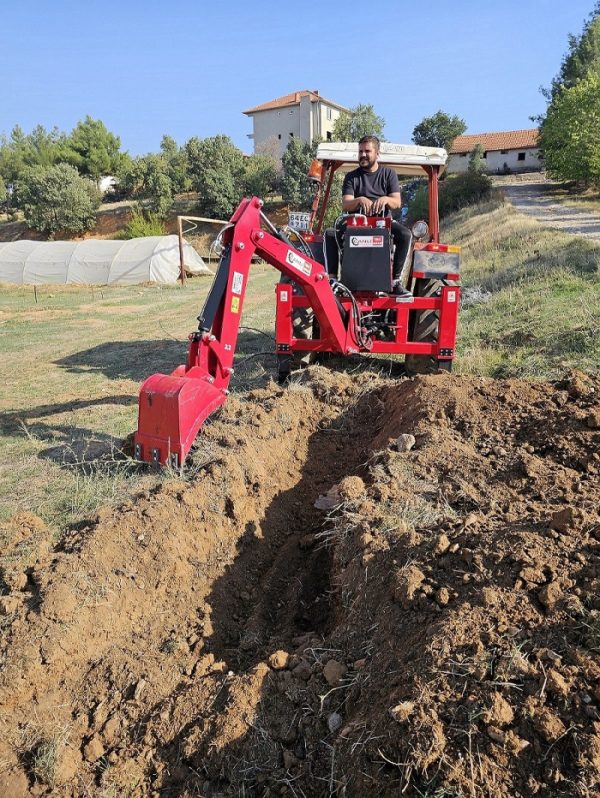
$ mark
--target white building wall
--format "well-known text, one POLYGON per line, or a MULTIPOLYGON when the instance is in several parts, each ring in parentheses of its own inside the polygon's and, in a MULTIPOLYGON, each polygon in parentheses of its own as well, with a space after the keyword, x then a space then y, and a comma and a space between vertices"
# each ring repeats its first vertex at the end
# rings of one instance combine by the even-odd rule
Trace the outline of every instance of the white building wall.
POLYGON ((324 141, 330 140, 334 125, 336 120, 340 117, 341 113, 338 109, 323 103, 319 103, 320 131, 320 138, 324 141))
POLYGON ((299 105, 287 108, 264 110, 253 115, 253 130, 254 152, 258 145, 271 138, 277 141, 279 148, 279 157, 283 154, 292 135, 300 138, 301 125, 299 105))
POLYGON ((311 102, 308 97, 301 97, 299 105, 283 108, 260 111, 252 114, 253 128, 253 148, 256 153, 257 146, 269 139, 276 139, 279 149, 279 157, 282 156, 292 136, 297 137, 304 141, 312 142, 316 138, 328 140, 327 133, 332 134, 334 122, 340 115, 340 111, 322 102, 311 102))
MULTIPOLYGON (((497 151, 488 151, 485 160, 487 172, 491 174, 504 172, 507 167, 511 172, 528 171, 542 171, 543 163, 539 157, 539 150, 532 148, 524 148, 519 150, 497 151), (519 153, 524 153, 524 160, 519 159, 519 153)), ((450 154, 447 169, 449 173, 459 173, 467 171, 470 157, 470 153, 464 154, 450 154)))
POLYGON ((306 95, 300 98, 300 102, 298 110, 299 120, 299 135, 302 141, 312 141, 314 124, 312 104, 309 97, 306 95))

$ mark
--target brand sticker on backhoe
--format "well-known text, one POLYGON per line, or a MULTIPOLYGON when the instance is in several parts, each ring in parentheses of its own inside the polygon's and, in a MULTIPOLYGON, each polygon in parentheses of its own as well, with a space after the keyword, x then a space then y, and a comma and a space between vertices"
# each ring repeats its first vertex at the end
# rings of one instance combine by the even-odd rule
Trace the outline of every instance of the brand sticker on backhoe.
POLYGON ((234 271, 232 281, 232 287, 231 289, 233 294, 241 295, 243 286, 243 274, 238 272, 234 271))
POLYGON ((236 314, 239 313, 239 309, 240 301, 239 297, 232 297, 231 304, 231 312, 236 314))
POLYGON ((378 247, 383 247, 384 243, 384 237, 379 235, 375 235, 371 236, 350 236, 350 247, 359 248, 367 247, 371 248, 378 247))
POLYGON ((286 257, 286 261, 287 263, 308 276, 310 276, 312 271, 312 265, 307 261, 292 250, 288 250, 286 257))

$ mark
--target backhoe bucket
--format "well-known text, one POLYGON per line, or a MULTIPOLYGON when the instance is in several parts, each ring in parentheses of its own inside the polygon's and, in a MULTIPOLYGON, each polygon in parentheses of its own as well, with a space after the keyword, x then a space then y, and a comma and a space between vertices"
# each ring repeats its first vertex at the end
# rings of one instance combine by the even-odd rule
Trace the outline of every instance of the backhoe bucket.
POLYGON ((195 377, 154 374, 145 381, 140 389, 138 417, 138 429, 134 439, 136 459, 159 464, 168 464, 177 469, 182 465, 192 445, 200 427, 207 417, 225 401, 226 393, 221 389, 216 388, 206 377, 195 377))

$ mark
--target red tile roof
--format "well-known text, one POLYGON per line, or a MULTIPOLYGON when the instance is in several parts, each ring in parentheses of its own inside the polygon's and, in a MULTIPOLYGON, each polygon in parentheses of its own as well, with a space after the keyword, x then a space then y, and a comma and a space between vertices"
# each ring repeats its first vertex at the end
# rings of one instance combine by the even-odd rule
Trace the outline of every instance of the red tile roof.
POLYGON ((343 111, 349 110, 340 105, 321 96, 318 90, 313 91, 309 90, 303 90, 288 94, 244 111, 243 113, 249 115, 257 112, 292 106, 299 105, 302 97, 308 96, 311 102, 317 102, 321 101, 331 106, 343 111))
POLYGON ((449 154, 467 153, 472 151, 477 143, 481 143, 485 151, 504 150, 510 150, 532 148, 537 146, 538 128, 491 133, 471 134, 458 136, 454 141, 449 154))

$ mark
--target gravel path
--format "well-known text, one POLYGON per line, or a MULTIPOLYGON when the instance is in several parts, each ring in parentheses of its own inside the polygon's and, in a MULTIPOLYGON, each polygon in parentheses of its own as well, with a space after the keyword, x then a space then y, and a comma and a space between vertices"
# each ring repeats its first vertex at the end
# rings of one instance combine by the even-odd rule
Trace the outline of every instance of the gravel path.
POLYGON ((531 216, 544 225, 559 229, 566 233, 582 236, 587 239, 600 242, 600 214, 583 209, 566 206, 553 199, 548 193, 555 185, 548 181, 541 180, 499 185, 505 196, 517 210, 531 216))

